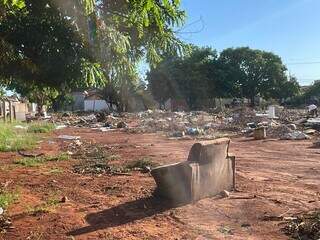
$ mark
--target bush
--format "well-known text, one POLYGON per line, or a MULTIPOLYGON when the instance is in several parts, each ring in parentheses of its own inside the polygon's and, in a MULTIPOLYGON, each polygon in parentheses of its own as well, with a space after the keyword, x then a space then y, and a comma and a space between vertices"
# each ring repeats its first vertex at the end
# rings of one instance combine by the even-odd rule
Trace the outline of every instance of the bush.
POLYGON ((28 132, 31 133, 48 133, 54 130, 55 128, 54 124, 50 123, 37 123, 30 125, 28 128, 28 132))
POLYGON ((23 150, 27 150, 31 149, 36 145, 37 139, 34 135, 26 132, 26 130, 22 129, 16 129, 14 124, 0 124, 0 151, 5 152, 23 150))
POLYGON ((18 198, 18 194, 16 193, 5 192, 1 192, 0 195, 0 207, 4 209, 5 209, 10 205, 15 202, 18 198))

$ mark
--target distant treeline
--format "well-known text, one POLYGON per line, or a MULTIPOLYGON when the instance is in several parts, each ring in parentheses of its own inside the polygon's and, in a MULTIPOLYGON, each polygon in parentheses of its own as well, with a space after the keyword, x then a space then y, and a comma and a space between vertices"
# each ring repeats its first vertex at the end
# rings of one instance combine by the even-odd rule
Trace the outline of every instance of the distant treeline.
POLYGON ((155 99, 161 104, 171 98, 185 100, 191 109, 198 109, 203 107, 210 99, 221 98, 248 98, 252 106, 255 102, 254 99, 259 96, 265 99, 274 99, 283 102, 294 97, 301 95, 301 90, 297 80, 294 76, 288 75, 287 69, 280 57, 271 52, 251 49, 247 47, 226 49, 219 54, 216 50, 208 47, 201 48, 194 46, 190 46, 190 51, 183 56, 177 57, 173 56, 169 56, 156 67, 151 69, 146 76, 149 83, 149 87, 155 99))

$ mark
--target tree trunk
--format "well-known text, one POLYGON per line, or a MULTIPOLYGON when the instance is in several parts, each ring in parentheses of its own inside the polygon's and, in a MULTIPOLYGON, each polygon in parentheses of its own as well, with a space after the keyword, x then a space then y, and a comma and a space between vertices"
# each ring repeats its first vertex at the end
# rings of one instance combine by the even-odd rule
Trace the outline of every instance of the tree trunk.
POLYGON ((254 108, 255 106, 255 95, 251 95, 253 96, 250 96, 250 107, 254 108))
POLYGON ((36 103, 37 105, 37 114, 40 116, 44 116, 43 108, 44 104, 44 98, 40 93, 40 97, 39 95, 36 103))

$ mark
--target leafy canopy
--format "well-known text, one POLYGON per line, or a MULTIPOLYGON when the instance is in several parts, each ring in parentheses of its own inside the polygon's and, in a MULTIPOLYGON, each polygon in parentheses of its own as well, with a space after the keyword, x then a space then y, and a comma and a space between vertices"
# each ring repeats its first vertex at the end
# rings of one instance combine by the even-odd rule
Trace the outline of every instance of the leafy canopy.
POLYGON ((0 0, 0 5, 5 9, 0 12, 0 49, 2 53, 0 57, 0 78, 10 85, 13 81, 18 85, 20 81, 22 86, 33 85, 31 89, 48 87, 61 90, 81 86, 100 86, 110 82, 118 92, 122 90, 124 86, 131 86, 126 81, 134 81, 137 65, 142 59, 153 66, 161 61, 162 57, 169 52, 182 54, 185 45, 175 36, 174 28, 183 24, 185 17, 184 11, 180 10, 180 0, 174 0, 89 0, 0 0))
POLYGON ((181 57, 168 57, 158 66, 150 71, 147 76, 149 87, 155 97, 156 100, 163 104, 168 98, 184 98, 191 108, 204 108, 209 99, 234 97, 249 98, 254 105, 254 100, 256 96, 261 96, 265 98, 286 99, 300 93, 300 87, 296 79, 293 77, 288 78, 285 67, 279 56, 269 52, 247 48, 225 49, 219 56, 215 50, 208 48, 203 48, 191 47, 191 53, 181 57))

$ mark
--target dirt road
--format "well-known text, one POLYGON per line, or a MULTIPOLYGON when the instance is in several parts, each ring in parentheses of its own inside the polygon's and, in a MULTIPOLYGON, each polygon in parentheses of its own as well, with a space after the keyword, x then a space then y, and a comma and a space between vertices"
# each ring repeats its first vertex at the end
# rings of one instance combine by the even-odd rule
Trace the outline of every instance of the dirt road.
MULTIPOLYGON (((25 239, 159 239, 288 239, 281 231, 280 217, 314 209, 320 207, 319 197, 320 187, 320 150, 311 148, 311 141, 253 141, 243 138, 234 138, 230 150, 237 156, 237 192, 232 193, 229 199, 212 198, 203 200, 195 204, 172 208, 166 203, 152 197, 155 184, 149 174, 134 172, 130 175, 83 175, 74 173, 72 167, 78 160, 55 162, 49 162, 36 167, 17 166, 12 163, 18 154, 1 153, 0 181, 10 189, 18 192, 20 198, 9 209, 14 228, 1 235, 0 239, 12 240, 25 239), (45 211, 34 211, 53 197, 58 198, 67 197, 68 201, 55 204, 45 211)), ((120 165, 146 156, 161 164, 185 160, 194 141, 183 141, 169 140, 159 135, 151 134, 129 134, 121 131, 103 133, 88 129, 62 129, 40 143, 39 151, 52 154, 59 152, 68 143, 55 138, 60 134, 78 135, 82 138, 100 144, 113 154, 120 157, 114 161, 120 165)))

